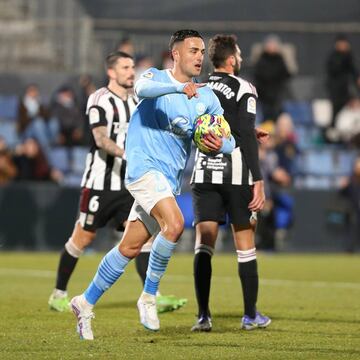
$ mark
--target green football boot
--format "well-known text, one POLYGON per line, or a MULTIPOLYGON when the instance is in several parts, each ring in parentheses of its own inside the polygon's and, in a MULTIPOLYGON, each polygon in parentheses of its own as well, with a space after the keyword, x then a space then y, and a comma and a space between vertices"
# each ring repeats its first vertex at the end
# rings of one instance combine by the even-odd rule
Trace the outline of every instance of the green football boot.
POLYGON ((156 296, 156 301, 157 309, 158 313, 162 313, 176 310, 182 307, 186 304, 188 300, 184 298, 178 298, 173 295, 164 296, 160 295, 157 295, 159 296, 156 296))
POLYGON ((57 311, 60 312, 68 312, 71 310, 70 307, 70 301, 68 297, 66 292, 60 291, 55 289, 51 295, 48 301, 48 304, 51 310, 57 311))

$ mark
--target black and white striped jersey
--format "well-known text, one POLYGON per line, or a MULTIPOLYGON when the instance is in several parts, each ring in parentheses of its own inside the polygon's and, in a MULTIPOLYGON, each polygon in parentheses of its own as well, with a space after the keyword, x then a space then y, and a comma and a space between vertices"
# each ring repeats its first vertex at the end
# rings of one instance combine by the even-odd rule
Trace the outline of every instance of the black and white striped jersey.
MULTIPOLYGON (((104 86, 91 94, 88 100, 86 113, 89 121, 91 130, 99 126, 106 126, 108 135, 120 148, 124 149, 130 117, 138 103, 133 96, 129 95, 127 101, 123 100, 104 86)), ((118 191, 124 186, 123 182, 125 175, 126 161, 119 157, 115 157, 106 153, 105 151, 97 147, 94 139, 92 135, 92 145, 86 159, 86 165, 81 184, 82 187, 98 190, 107 190, 118 191)))
POLYGON ((219 72, 215 72, 208 78, 208 86, 211 87, 219 99, 224 111, 224 116, 229 124, 236 143, 234 151, 230 154, 219 154, 215 156, 207 156, 197 150, 194 169, 192 174, 191 183, 233 184, 234 185, 252 185, 254 181, 261 180, 261 175, 258 157, 258 147, 254 128, 255 126, 257 93, 255 87, 247 81, 239 77, 227 73, 219 72))

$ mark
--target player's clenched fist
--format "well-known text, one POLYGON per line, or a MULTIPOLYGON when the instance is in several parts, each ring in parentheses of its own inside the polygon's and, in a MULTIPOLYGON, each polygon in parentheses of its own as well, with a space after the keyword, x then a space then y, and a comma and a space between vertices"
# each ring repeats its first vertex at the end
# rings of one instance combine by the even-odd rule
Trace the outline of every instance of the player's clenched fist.
POLYGON ((190 99, 193 97, 197 97, 199 96, 197 90, 198 88, 206 86, 206 83, 199 83, 187 82, 183 89, 183 93, 187 95, 188 99, 190 99))

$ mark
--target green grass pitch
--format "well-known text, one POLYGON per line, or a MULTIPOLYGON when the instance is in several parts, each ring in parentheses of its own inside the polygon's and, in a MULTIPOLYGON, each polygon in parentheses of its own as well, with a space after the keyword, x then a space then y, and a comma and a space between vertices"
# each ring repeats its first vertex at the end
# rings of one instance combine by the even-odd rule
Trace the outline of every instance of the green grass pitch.
MULTIPOLYGON (((162 293, 189 298, 188 304, 181 310, 160 315, 161 328, 158 333, 148 332, 139 325, 136 301, 141 291, 141 284, 135 271, 134 264, 130 264, 124 276, 102 298, 95 309, 96 317, 93 321, 94 342, 80 341, 75 331, 75 317, 70 313, 54 313, 47 308, 48 297, 53 287, 58 258, 57 253, 2 253, 0 257, 0 359, 197 359, 360 359, 360 257, 347 255, 259 255, 260 286, 259 309, 272 318, 273 322, 268 329, 246 332, 239 329, 242 310, 242 298, 235 254, 222 255, 217 253, 213 259, 213 277, 211 297, 211 307, 213 319, 213 331, 209 333, 191 333, 190 328, 195 321, 196 303, 194 296, 192 273, 192 255, 174 254, 161 285, 162 293)), ((92 278, 102 254, 85 256, 80 260, 69 288, 70 296, 82 292, 92 278)))

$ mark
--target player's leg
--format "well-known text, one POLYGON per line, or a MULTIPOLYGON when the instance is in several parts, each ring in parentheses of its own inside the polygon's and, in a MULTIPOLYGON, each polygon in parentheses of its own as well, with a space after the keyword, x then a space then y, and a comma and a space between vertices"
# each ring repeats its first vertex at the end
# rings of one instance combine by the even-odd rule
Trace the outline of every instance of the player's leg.
POLYGON ((144 327, 153 330, 159 330, 159 322, 157 317, 156 304, 156 295, 159 286, 160 280, 164 273, 177 241, 181 235, 184 227, 184 220, 181 212, 177 204, 168 181, 164 175, 159 172, 153 171, 147 173, 134 183, 128 184, 127 188, 140 206, 144 213, 138 217, 145 223, 148 221, 154 221, 158 226, 157 232, 149 231, 153 234, 156 234, 151 248, 148 267, 143 292, 138 301, 138 307, 140 314, 140 320, 144 327))
POLYGON ((259 281, 257 263, 255 240, 256 218, 256 213, 252 213, 247 207, 252 198, 252 191, 251 187, 246 185, 238 186, 229 185, 226 194, 228 206, 228 211, 230 218, 234 241, 237 253, 238 265, 238 272, 240 279, 243 293, 244 311, 244 315, 242 319, 242 329, 251 330, 260 327, 267 327, 271 321, 268 317, 262 315, 257 311, 256 306, 258 295, 259 281))
POLYGON ((124 272, 125 268, 131 259, 135 257, 139 253, 142 246, 148 239, 150 235, 146 227, 140 220, 136 219, 135 221, 128 221, 120 244, 108 252, 103 258, 93 279, 83 294, 75 297, 71 300, 72 309, 77 318, 79 335, 83 339, 90 340, 94 339, 91 327, 91 320, 94 316, 93 311, 93 307, 101 297, 105 291, 109 289, 120 277, 124 272))
MULTIPOLYGON (((173 295, 162 295, 159 290, 156 295, 156 301, 157 309, 158 313, 162 313, 177 310, 184 306, 188 300, 185 298, 179 298, 173 295)), ((154 239, 152 236, 149 241, 143 245, 140 253, 135 259, 136 270, 140 277, 144 287, 146 276, 148 266, 151 248, 154 239)))
POLYGON ((210 309, 209 308, 209 301, 211 282, 212 270, 212 266, 211 262, 218 233, 218 223, 214 221, 204 221, 196 224, 196 234, 195 253, 193 266, 194 268, 194 282, 198 309, 197 322, 191 329, 191 331, 211 331, 212 326, 210 309))
POLYGON ((184 222, 183 217, 174 197, 161 198, 152 209, 151 213, 159 225, 161 230, 155 238, 151 248, 148 267, 143 292, 139 298, 138 305, 140 316, 140 320, 144 327, 150 330, 159 330, 159 321, 157 317, 156 304, 156 296, 160 281, 166 270, 168 263, 175 248, 176 242, 179 238, 183 230, 184 222))
POLYGON ((144 286, 146 277, 146 271, 147 271, 150 254, 152 244, 154 239, 152 238, 146 243, 145 243, 141 250, 139 254, 135 259, 135 263, 137 272, 139 275, 144 286))
POLYGON ((61 312, 70 310, 69 303, 69 299, 67 293, 67 288, 69 280, 84 249, 92 242, 95 237, 96 232, 84 230, 79 222, 77 220, 72 234, 68 241, 67 241, 61 254, 57 271, 56 284, 48 302, 50 309, 61 312))
POLYGON ((79 258, 87 246, 91 244, 95 237, 97 229, 105 225, 111 216, 111 208, 118 200, 117 193, 108 191, 100 191, 84 188, 81 191, 79 211, 79 218, 75 224, 73 232, 70 238, 65 245, 61 254, 57 272, 57 276, 55 288, 48 301, 50 308, 59 311, 64 311, 69 310, 69 300, 67 296, 67 288, 68 284, 79 258))
POLYGON ((218 233, 218 224, 225 222, 225 215, 223 201, 220 194, 217 190, 219 186, 210 184, 193 184, 192 189, 196 228, 196 237, 194 263, 194 282, 197 302, 198 304, 198 316, 196 324, 192 327, 191 331, 210 331, 212 327, 211 319, 211 315, 209 307, 209 300, 212 270, 212 266, 211 262, 218 233))

